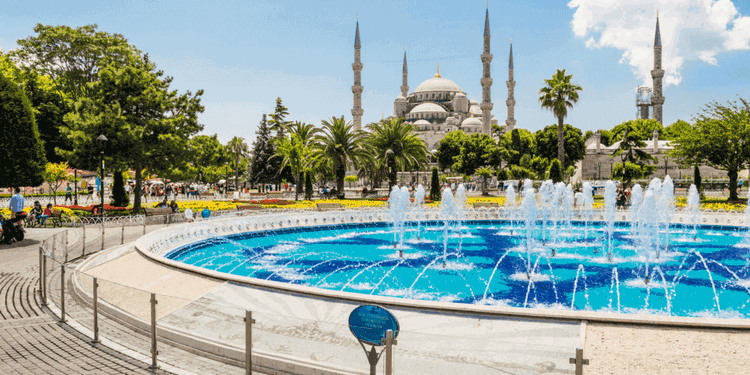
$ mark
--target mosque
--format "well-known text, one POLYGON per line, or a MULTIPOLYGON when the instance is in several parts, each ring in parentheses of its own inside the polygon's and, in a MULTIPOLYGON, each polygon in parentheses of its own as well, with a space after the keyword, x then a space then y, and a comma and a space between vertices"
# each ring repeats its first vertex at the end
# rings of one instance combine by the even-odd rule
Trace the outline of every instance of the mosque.
MULTIPOLYGON (((487 10, 485 19, 483 52, 480 56, 483 66, 483 75, 480 81, 482 86, 482 103, 469 99, 456 83, 440 75, 438 62, 436 76, 419 84, 413 92, 409 93, 406 51, 404 54, 401 93, 394 101, 394 112, 388 119, 403 117, 405 121, 417 126, 416 135, 426 143, 429 150, 437 149, 439 141, 449 132, 460 129, 468 134, 481 133, 491 135, 492 125, 498 125, 498 119, 492 115, 491 87, 492 83, 490 64, 493 56, 490 52, 490 36, 489 15, 487 10)), ((354 96, 354 105, 352 111, 355 129, 361 128, 361 117, 363 113, 361 106, 361 95, 363 88, 361 84, 361 72, 363 65, 360 60, 360 40, 358 22, 357 23, 355 42, 355 60, 353 65, 354 77, 354 85, 352 89, 354 96)), ((515 102, 514 98, 513 59, 511 42, 507 85, 508 89, 508 99, 506 103, 508 110, 508 117, 501 126, 504 132, 512 131, 515 126, 514 111, 515 102)))

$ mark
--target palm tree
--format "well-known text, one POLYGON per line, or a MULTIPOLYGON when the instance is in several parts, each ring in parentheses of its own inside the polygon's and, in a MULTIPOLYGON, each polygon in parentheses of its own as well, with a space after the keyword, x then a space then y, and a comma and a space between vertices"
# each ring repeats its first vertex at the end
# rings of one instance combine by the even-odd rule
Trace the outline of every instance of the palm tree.
MULTIPOLYGON (((311 124, 307 124, 303 122, 296 121, 288 124, 286 129, 290 133, 290 137, 297 136, 302 144, 306 147, 312 149, 315 135, 320 132, 320 129, 311 124)), ((308 166, 306 169, 297 171, 300 173, 295 175, 297 180, 296 194, 301 194, 304 183, 304 174, 307 170, 312 171, 312 166, 308 166)))
POLYGON ((241 158, 245 157, 249 154, 248 149, 248 145, 244 142, 244 138, 235 136, 228 142, 227 147, 228 151, 233 155, 235 163, 235 188, 239 190, 238 181, 239 176, 240 162, 241 158))
POLYGON ((579 98, 578 91, 582 91, 581 87, 571 83, 572 75, 565 75, 566 69, 560 70, 558 69, 551 79, 545 79, 546 86, 540 89, 539 94, 539 101, 542 107, 551 110, 553 114, 558 120, 558 158, 563 166, 564 164, 564 119, 567 115, 568 108, 572 108, 573 104, 577 102, 579 98))
POLYGON ((314 162, 314 156, 311 142, 305 143, 297 134, 292 134, 290 138, 283 138, 277 142, 277 153, 273 156, 282 158, 281 169, 289 166, 296 181, 297 189, 295 189, 295 200, 297 200, 300 192, 300 187, 304 182, 304 174, 312 169, 314 162))
POLYGON ((322 132, 314 138, 317 144, 319 156, 327 158, 333 163, 333 168, 337 185, 337 190, 340 198, 344 198, 344 180, 348 163, 351 163, 355 169, 359 169, 361 162, 367 153, 366 148, 362 146, 366 133, 360 130, 355 130, 351 122, 345 122, 343 115, 341 118, 333 117, 329 120, 322 120, 322 132))
POLYGON ((383 120, 377 123, 367 125, 371 132, 367 142, 374 153, 376 159, 384 160, 389 171, 388 175, 390 184, 389 188, 397 184, 397 174, 399 170, 404 171, 414 168, 421 168, 426 162, 427 148, 425 143, 414 134, 415 126, 411 124, 403 122, 403 118, 383 120))

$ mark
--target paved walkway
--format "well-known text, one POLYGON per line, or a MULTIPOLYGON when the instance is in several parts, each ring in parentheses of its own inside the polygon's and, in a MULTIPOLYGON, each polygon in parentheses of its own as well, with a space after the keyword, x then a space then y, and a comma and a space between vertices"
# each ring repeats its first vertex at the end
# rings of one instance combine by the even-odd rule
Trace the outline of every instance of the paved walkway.
MULTIPOLYGON (((149 338, 141 332, 137 332, 105 318, 100 319, 100 335, 103 344, 90 344, 92 338, 73 329, 76 319, 90 317, 90 310, 83 307, 73 298, 66 298, 66 311, 73 320, 68 324, 59 323, 57 317, 47 308, 42 306, 37 292, 38 284, 38 249, 43 240, 63 229, 28 229, 26 239, 19 244, 0 246, 0 374, 165 374, 188 375, 196 373, 205 374, 243 374, 245 369, 208 359, 158 342, 160 370, 148 370, 150 354, 149 338)), ((105 247, 113 246, 121 242, 120 230, 105 235, 105 247)), ((87 232, 87 248, 98 249, 102 239, 87 232)), ((126 238, 136 236, 137 228, 142 234, 142 228, 138 227, 126 234, 126 238)), ((59 288, 59 277, 49 280, 56 280, 59 288)))

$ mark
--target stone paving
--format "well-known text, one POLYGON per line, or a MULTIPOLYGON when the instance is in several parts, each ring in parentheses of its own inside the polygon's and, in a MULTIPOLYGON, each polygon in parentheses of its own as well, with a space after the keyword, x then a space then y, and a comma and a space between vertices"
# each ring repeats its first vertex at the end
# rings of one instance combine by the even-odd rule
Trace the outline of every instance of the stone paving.
MULTIPOLYGON (((103 340, 103 344, 91 344, 92 338, 73 329, 71 324, 60 323, 50 309, 43 307, 37 293, 39 284, 38 249, 44 240, 63 229, 27 229, 27 238, 20 243, 0 247, 0 328, 0 374, 168 374, 187 375, 196 373, 205 374, 243 374, 245 369, 206 358, 159 342, 158 346, 160 370, 148 370, 149 363, 142 358, 149 356, 150 344, 148 336, 104 318, 100 318, 100 336, 103 340), (122 352, 141 354, 139 360, 122 352), (120 348, 124 347, 128 350, 114 350, 108 346, 120 348)), ((91 310, 82 306, 73 298, 67 297, 66 302, 66 312, 73 319, 91 319, 91 310)), ((120 243, 122 233, 118 230, 113 230, 105 236, 105 247, 113 246, 120 243)), ((87 249, 99 249, 101 237, 87 232, 87 249)), ((52 293, 57 287, 58 292, 48 294, 48 298, 59 298, 59 277, 51 276, 48 280, 57 281, 48 287, 52 293)), ((142 234, 142 228, 128 228, 127 239, 142 234)))

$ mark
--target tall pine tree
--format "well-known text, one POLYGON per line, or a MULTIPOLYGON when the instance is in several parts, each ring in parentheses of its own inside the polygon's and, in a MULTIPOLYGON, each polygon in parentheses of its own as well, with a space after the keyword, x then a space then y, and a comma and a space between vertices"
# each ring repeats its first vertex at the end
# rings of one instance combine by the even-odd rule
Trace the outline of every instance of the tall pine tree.
POLYGON ((284 138, 285 134, 286 127, 288 123, 285 119, 289 114, 288 108, 283 105, 280 97, 277 97, 276 102, 276 106, 274 110, 274 113, 270 115, 271 119, 268 121, 270 126, 271 130, 276 132, 276 138, 279 139, 284 138))
POLYGON ((275 153, 275 149, 273 140, 271 136, 271 131, 268 125, 267 116, 264 113, 256 134, 256 138, 253 144, 253 154, 250 171, 251 173, 249 180, 252 184, 260 184, 259 190, 264 191, 264 184, 272 180, 276 172, 273 168, 272 158, 275 153))

